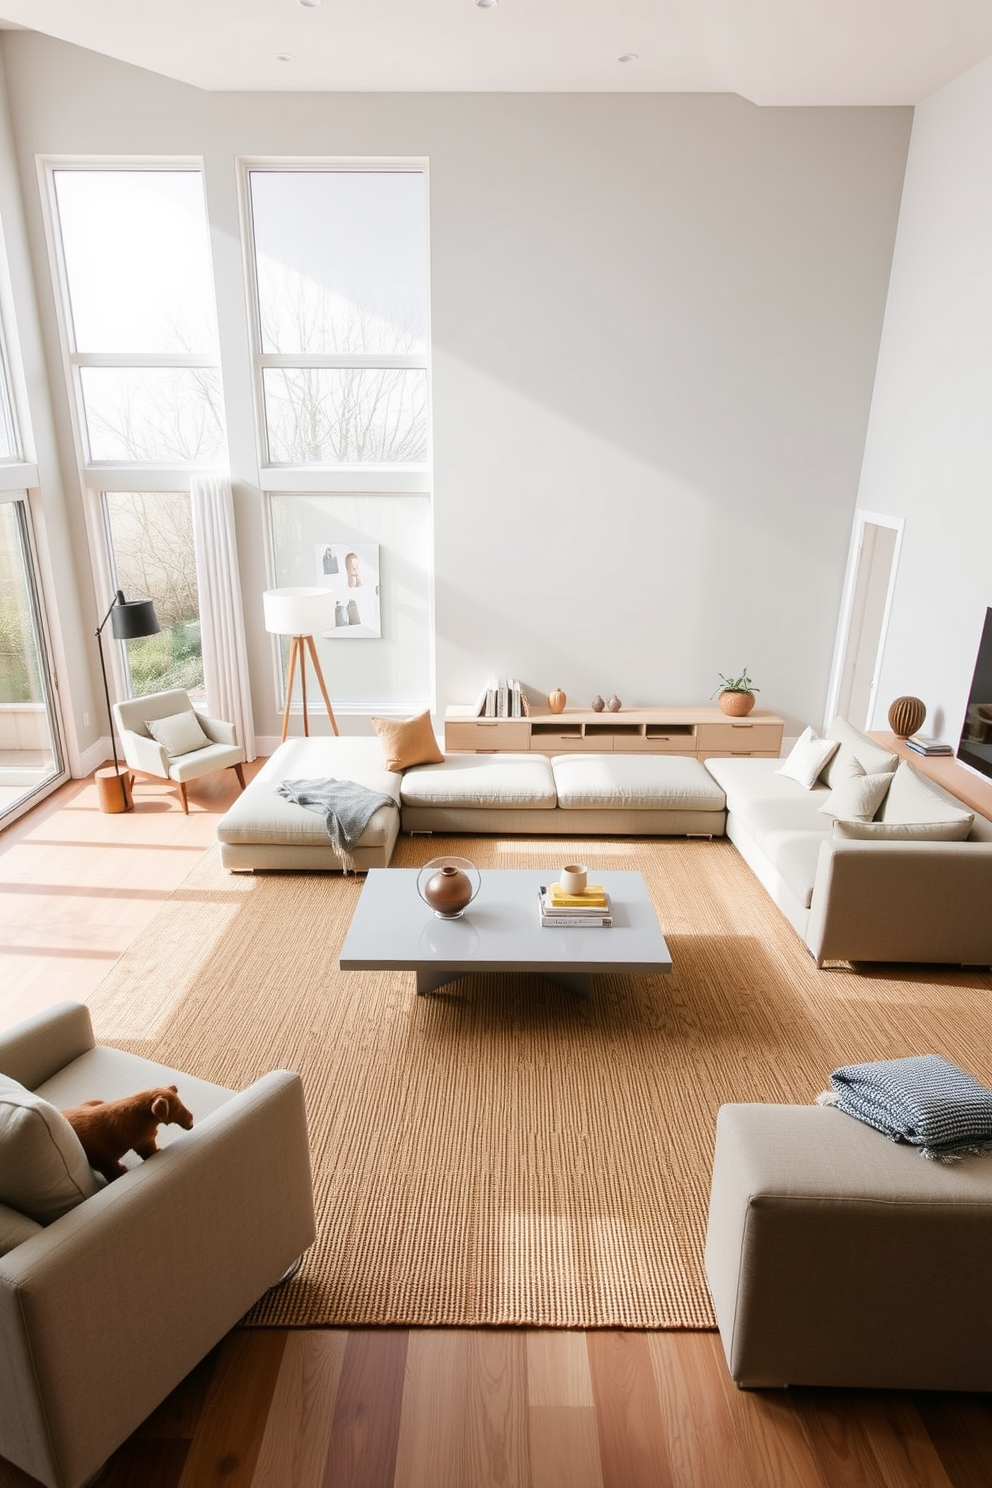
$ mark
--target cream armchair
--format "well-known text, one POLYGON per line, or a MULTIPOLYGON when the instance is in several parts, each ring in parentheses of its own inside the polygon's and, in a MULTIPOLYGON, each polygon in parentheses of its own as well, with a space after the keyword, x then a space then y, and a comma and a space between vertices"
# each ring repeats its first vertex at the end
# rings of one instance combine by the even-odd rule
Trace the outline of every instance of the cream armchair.
POLYGON ((234 725, 197 713, 187 693, 181 688, 118 702, 112 706, 126 764, 138 774, 172 780, 177 784, 183 809, 188 815, 187 782, 219 769, 234 768, 242 789, 246 786, 243 770, 244 752, 237 742, 234 725), (183 752, 170 751, 166 743, 154 738, 148 726, 191 712, 208 741, 205 745, 183 752))
MULTIPOLYGON (((304 1099, 298 1074, 271 1071, 239 1094, 108 1046, 96 1046, 87 1008, 67 1002, 0 1036, 0 1072, 60 1110, 95 1096, 110 1099, 173 1082, 195 1116, 192 1131, 164 1125, 159 1131, 160 1151, 96 1191, 46 1225, 0 1203, 0 1454, 50 1488, 79 1488, 313 1241, 315 1230, 304 1099)), ((4 1172, 0 1153, 0 1177, 10 1184, 11 1162, 4 1172)))

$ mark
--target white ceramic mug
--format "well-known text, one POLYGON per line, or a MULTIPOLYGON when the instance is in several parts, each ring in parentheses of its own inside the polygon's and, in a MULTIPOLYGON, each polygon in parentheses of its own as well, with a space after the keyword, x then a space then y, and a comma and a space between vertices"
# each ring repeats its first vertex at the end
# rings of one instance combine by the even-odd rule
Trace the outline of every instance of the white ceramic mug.
POLYGON ((560 879, 561 886, 565 893, 575 895, 581 894, 585 891, 587 884, 587 867, 583 864, 568 864, 561 870, 560 879))

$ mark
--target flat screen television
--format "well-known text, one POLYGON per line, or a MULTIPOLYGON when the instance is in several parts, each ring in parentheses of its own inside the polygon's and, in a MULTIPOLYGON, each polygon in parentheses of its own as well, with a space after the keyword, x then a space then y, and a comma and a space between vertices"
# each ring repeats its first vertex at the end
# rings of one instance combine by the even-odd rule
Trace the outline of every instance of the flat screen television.
POLYGON ((992 779, 992 608, 987 610, 957 754, 958 759, 992 779))

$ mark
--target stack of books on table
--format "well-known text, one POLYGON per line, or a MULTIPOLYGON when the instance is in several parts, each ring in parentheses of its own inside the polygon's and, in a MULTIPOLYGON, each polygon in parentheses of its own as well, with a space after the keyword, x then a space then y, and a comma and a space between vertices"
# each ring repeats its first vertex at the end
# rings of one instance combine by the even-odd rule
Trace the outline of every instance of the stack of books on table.
POLYGON ((953 750, 951 745, 932 735, 918 733, 906 738, 906 744, 909 749, 927 757, 953 755, 953 750))
POLYGON ((582 894, 567 894, 557 882, 539 889, 540 913, 541 925, 547 927, 610 927, 613 923, 610 897, 602 886, 589 884, 582 894))

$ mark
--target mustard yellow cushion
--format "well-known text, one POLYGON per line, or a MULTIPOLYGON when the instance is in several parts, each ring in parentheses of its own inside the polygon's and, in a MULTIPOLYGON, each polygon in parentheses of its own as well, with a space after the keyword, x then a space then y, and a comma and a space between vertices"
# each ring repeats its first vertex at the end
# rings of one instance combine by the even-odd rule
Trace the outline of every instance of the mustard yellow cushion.
POLYGON ((429 710, 409 720, 397 720, 373 717, 371 721, 382 742, 386 767, 390 772, 400 772, 412 766, 444 762, 445 757, 438 745, 431 722, 429 710))

